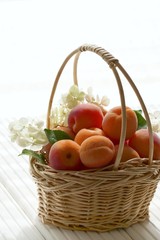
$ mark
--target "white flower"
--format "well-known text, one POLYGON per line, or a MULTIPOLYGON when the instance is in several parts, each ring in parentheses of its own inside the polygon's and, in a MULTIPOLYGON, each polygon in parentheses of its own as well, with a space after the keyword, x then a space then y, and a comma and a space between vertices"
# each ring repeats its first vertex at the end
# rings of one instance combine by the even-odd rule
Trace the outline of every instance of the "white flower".
POLYGON ((85 93, 82 91, 80 91, 77 85, 73 85, 69 90, 70 91, 66 94, 62 95, 61 102, 60 104, 63 106, 65 106, 67 108, 71 109, 80 103, 84 101, 84 99, 85 93))
POLYGON ((150 112, 149 114, 152 126, 153 131, 158 133, 159 131, 160 133, 160 111, 153 111, 155 112, 150 112))
POLYGON ((106 106, 108 106, 110 102, 109 98, 107 96, 103 96, 101 100, 101 105, 106 106))
POLYGON ((68 115, 70 111, 70 109, 64 106, 60 105, 59 107, 54 107, 52 110, 50 118, 51 128, 53 128, 59 125, 63 126, 67 126, 67 123, 68 115))
POLYGON ((96 98, 93 94, 93 91, 91 87, 89 87, 87 91, 87 94, 85 94, 85 100, 90 103, 93 103, 97 105, 103 109, 105 107, 109 105, 109 98, 108 100, 107 96, 103 96, 101 99, 98 94, 97 96, 96 94, 96 98))
POLYGON ((9 124, 9 128, 11 136, 11 139, 12 141, 17 143, 18 145, 22 147, 26 147, 30 146, 35 148, 35 146, 37 146, 36 148, 39 148, 48 142, 47 138, 44 131, 44 125, 43 121, 25 118, 19 118, 21 119, 17 120, 14 121, 9 124))

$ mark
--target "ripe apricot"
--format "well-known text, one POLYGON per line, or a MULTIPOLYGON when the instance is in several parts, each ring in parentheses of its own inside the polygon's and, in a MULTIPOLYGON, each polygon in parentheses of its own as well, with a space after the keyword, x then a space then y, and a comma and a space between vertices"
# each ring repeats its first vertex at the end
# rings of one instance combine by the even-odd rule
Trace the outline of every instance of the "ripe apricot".
POLYGON ((96 135, 97 136, 92 136, 83 141, 80 147, 80 158, 84 166, 88 167, 89 168, 97 168, 107 166, 112 160, 114 156, 115 150, 115 149, 114 145, 110 139, 104 136, 100 136, 96 135))
POLYGON ((68 140, 62 140, 58 141, 52 145, 52 146, 49 153, 49 166, 57 170, 77 170, 81 169, 82 164, 80 158, 79 151, 80 147, 76 142, 66 139, 68 140))
MULTIPOLYGON (((135 150, 131 147, 126 144, 125 143, 123 150, 121 158, 121 162, 125 162, 133 158, 138 158, 140 157, 136 150, 135 150)), ((113 160, 113 162, 115 162, 118 151, 119 145, 117 145, 119 144, 115 145, 115 154, 113 160)))
POLYGON ((80 129, 85 128, 101 128, 102 124, 103 114, 101 108, 94 104, 90 103, 84 103, 76 106, 70 111, 68 118, 68 125, 72 130, 75 133, 77 133, 80 129))
MULTIPOLYGON (((149 154, 149 134, 148 129, 140 129, 138 130, 137 130, 130 140, 128 142, 129 146, 130 146, 136 150, 139 153, 140 157, 148 158, 149 154)), ((154 132, 153 131, 154 146, 154 150, 153 159, 155 160, 159 160, 160 158, 160 137, 154 132)))
POLYGON ((88 129, 84 128, 80 130, 76 135, 74 141, 78 143, 80 145, 81 145, 83 141, 89 137, 96 135, 99 135, 104 136, 104 131, 103 133, 102 129, 98 128, 88 129))
MULTIPOLYGON (((121 133, 122 117, 122 109, 120 105, 109 110, 104 117, 102 123, 102 128, 106 136, 113 140, 115 142, 119 142, 120 137, 121 133)), ((138 125, 138 122, 137 117, 135 113, 131 108, 127 107, 126 108, 126 118, 127 123, 126 130, 126 136, 125 138, 126 140, 130 138, 134 134, 137 129, 138 125)))

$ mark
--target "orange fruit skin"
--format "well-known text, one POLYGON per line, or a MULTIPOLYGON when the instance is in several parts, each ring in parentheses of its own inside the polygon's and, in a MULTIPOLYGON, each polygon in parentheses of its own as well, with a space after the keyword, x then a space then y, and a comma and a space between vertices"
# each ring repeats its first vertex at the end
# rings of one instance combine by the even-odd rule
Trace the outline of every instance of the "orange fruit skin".
POLYGON ((68 118, 68 124, 69 128, 71 128, 74 133, 76 133, 80 130, 84 128, 101 128, 102 124, 103 116, 102 110, 100 108, 94 104, 90 103, 83 103, 85 104, 80 104, 74 107, 70 112, 68 118))
POLYGON ((83 141, 89 137, 96 135, 99 135, 104 136, 104 131, 103 133, 102 129, 96 128, 88 129, 84 128, 80 130, 76 135, 74 141, 78 143, 80 145, 81 145, 83 141))
MULTIPOLYGON (((137 151, 135 150, 131 147, 126 144, 125 143, 123 150, 121 158, 121 162, 125 162, 133 158, 138 158, 140 157, 137 151)), ((118 151, 119 145, 117 145, 119 144, 115 145, 115 154, 113 159, 113 163, 115 162, 118 151)))
MULTIPOLYGON (((138 129, 129 141, 128 140, 128 145, 135 149, 137 151, 141 158, 148 158, 149 156, 149 133, 147 129, 139 129, 139 131, 138 129)), ((154 148, 153 159, 155 160, 159 160, 160 158, 160 138, 154 131, 153 134, 154 144, 154 148)))
MULTIPOLYGON (((109 110, 104 117, 102 123, 102 128, 106 136, 110 138, 113 142, 118 143, 120 139, 121 133, 122 119, 122 115, 121 106, 117 106, 109 110)), ((137 117, 135 113, 131 108, 127 107, 126 108, 126 121, 127 119, 126 135, 125 139, 127 140, 127 139, 131 138, 137 129, 138 127, 138 122, 137 117)))
POLYGON ((83 141, 80 147, 80 158, 84 166, 85 166, 89 168, 96 168, 103 167, 109 165, 113 158, 114 157, 115 149, 114 145, 110 139, 104 136, 100 136, 96 135, 98 136, 92 136, 83 141))
POLYGON ((49 153, 49 166, 57 170, 80 170, 82 166, 79 153, 80 147, 77 143, 72 140, 68 140, 68 139, 66 140, 62 140, 58 141, 52 145, 52 146, 49 153))

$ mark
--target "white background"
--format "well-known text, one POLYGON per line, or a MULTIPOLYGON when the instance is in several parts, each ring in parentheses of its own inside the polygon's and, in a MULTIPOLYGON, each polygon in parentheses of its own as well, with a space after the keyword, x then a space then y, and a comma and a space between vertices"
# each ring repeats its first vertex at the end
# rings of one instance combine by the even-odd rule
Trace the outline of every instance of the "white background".
MULTIPOLYGON (((132 77, 142 93, 147 104, 157 104, 159 100, 160 72, 160 13, 159 15, 160 3, 158 0, 136 0, 132 1, 126 0, 66 0, 61 0, 55 1, 51 0, 0 0, 0 105, 1 117, 15 116, 38 115, 45 114, 49 96, 53 82, 59 67, 64 59, 70 52, 84 43, 95 44, 103 47, 119 59, 121 63, 132 77)), ((105 94, 114 99, 117 95, 115 88, 110 80, 109 73, 110 69, 105 65, 105 71, 103 68, 104 65, 97 56, 89 54, 82 58, 81 65, 83 70, 79 70, 81 76, 80 79, 81 86, 87 87, 91 85, 96 86, 97 90, 100 86, 105 94), (102 82, 105 78, 106 82, 102 82)), ((61 80, 60 86, 57 91, 59 98, 63 91, 72 83, 72 66, 69 65, 68 69, 64 74, 64 80, 61 80)), ((130 91, 126 89, 126 93, 130 96, 130 91)))
MULTIPOLYGON (((100 234, 92 232, 73 232, 42 225, 37 215, 37 200, 36 187, 30 176, 28 166, 28 158, 22 159, 17 155, 22 151, 11 143, 8 132, 8 125, 12 117, 29 116, 45 116, 51 88, 60 65, 70 52, 84 43, 95 44, 103 47, 117 57, 133 79, 142 94, 147 105, 160 105, 159 95, 160 83, 160 0, 56 0, 0 0, 0 143, 1 147, 0 156, 1 165, 0 170, 0 212, 0 239, 10 240, 65 239, 81 239, 85 240, 96 239, 117 239, 156 240, 160 239, 160 207, 159 187, 150 208, 150 220, 140 224, 136 224, 126 230, 122 229, 100 234)), ((119 100, 119 97, 112 72, 100 58, 92 53, 83 53, 81 57, 78 72, 80 86, 86 88, 92 85, 95 93, 105 94, 109 96, 112 104, 119 100)), ((72 83, 72 62, 66 68, 57 90, 57 99, 72 83)), ((129 104, 137 104, 129 87, 125 83, 125 92, 129 104)))

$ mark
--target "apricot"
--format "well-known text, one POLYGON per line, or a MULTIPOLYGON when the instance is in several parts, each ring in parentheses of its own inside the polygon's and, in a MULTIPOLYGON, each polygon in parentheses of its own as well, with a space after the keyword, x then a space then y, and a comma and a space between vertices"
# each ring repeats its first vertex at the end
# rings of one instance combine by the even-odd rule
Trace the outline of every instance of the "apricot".
POLYGON ((56 126, 58 127, 54 128, 54 130, 61 130, 67 133, 71 138, 72 139, 76 138, 75 137, 75 136, 74 132, 68 127, 66 126, 56 126))
MULTIPOLYGON (((120 105, 109 110, 104 117, 102 123, 102 128, 106 136, 110 138, 113 142, 119 142, 120 137, 121 135, 122 117, 122 110, 120 105)), ((125 138, 126 140, 132 137, 133 133, 134 134, 138 127, 138 122, 137 117, 135 113, 131 108, 127 107, 126 108, 126 122, 127 120, 126 129, 126 136, 125 138)))
MULTIPOLYGON (((140 157, 144 158, 148 158, 149 156, 149 134, 148 129, 140 129, 136 131, 132 137, 128 142, 129 146, 130 146, 136 150, 140 156, 140 157)), ((155 160, 159 160, 160 158, 160 138, 154 131, 153 134, 154 146, 154 150, 153 159, 155 160)))
MULTIPOLYGON (((131 147, 126 144, 125 143, 123 150, 121 158, 121 162, 125 162, 129 160, 134 158, 138 158, 140 157, 137 151, 135 150, 131 147)), ((115 162, 118 151, 119 145, 117 145, 119 144, 115 145, 115 156, 114 154, 113 162, 115 162)))
POLYGON ((104 131, 103 133, 102 129, 98 128, 95 128, 89 129, 84 128, 80 130, 76 135, 74 141, 78 143, 80 145, 81 145, 83 141, 89 137, 96 135, 99 135, 104 136, 104 131))
POLYGON ((98 136, 92 136, 83 141, 80 147, 80 158, 84 166, 88 167, 89 168, 97 168, 107 166, 112 160, 114 156, 115 150, 115 149, 114 145, 110 139, 104 136, 100 136, 96 135, 98 136))
POLYGON ((49 153, 49 166, 57 170, 77 170, 81 169, 82 164, 80 158, 79 152, 80 146, 75 142, 71 140, 67 139, 66 140, 62 140, 58 141, 52 145, 52 146, 49 153))
POLYGON ((71 128, 74 133, 76 133, 83 128, 101 128, 102 125, 103 115, 101 108, 94 104, 90 103, 84 103, 76 106, 70 111, 68 118, 68 124, 69 128, 71 128))

